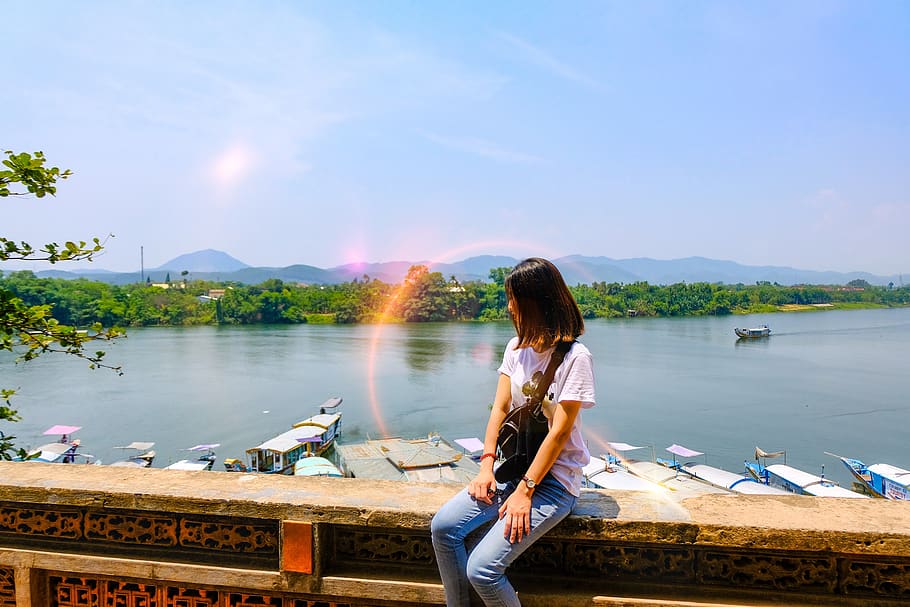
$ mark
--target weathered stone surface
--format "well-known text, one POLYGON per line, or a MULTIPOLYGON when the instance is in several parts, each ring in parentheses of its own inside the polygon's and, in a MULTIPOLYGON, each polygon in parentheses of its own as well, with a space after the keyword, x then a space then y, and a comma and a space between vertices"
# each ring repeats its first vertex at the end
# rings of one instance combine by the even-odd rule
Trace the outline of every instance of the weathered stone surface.
MULTIPOLYGON (((137 592, 169 592, 172 585, 218 594, 234 587, 279 601, 294 596, 342 597, 344 604, 441 604, 442 595, 428 534, 430 517, 458 488, 453 486, 353 479, 303 478, 217 472, 191 472, 78 465, 0 462, 0 580, 0 602, 15 594, 19 607, 48 591, 48 575, 64 584, 66 576, 83 576, 85 584, 108 588, 111 578, 137 580, 137 592), (275 548, 282 522, 312 524, 313 562, 283 570, 275 548), (186 560, 202 552, 208 554, 206 562, 186 560)), ((545 605, 564 588, 567 604, 697 604, 735 602, 748 605, 786 597, 789 604, 896 605, 910 598, 910 503, 787 496, 708 495, 681 500, 668 493, 584 491, 574 514, 554 529, 514 565, 514 577, 527 605, 545 605)))

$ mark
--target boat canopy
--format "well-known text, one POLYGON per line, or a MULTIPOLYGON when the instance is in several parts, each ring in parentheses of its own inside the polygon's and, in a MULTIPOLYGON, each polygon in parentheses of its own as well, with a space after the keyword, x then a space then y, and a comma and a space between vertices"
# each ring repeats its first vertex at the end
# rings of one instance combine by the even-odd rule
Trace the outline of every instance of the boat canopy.
POLYGON ((258 451, 271 451, 281 453, 286 453, 297 448, 304 442, 319 442, 319 437, 334 423, 341 418, 340 414, 319 414, 307 420, 300 422, 289 430, 264 442, 257 446, 246 450, 247 454, 258 451))
POLYGON ((703 455, 703 452, 699 452, 694 450, 689 449, 680 445, 674 444, 666 448, 666 451, 678 456, 683 457, 694 457, 699 455, 703 455))
POLYGON ((209 466, 209 462, 199 461, 180 460, 166 467, 165 469, 172 470, 197 471, 205 471, 209 466))
POLYGON ((868 470, 892 481, 893 482, 906 488, 910 488, 910 471, 885 463, 877 463, 867 467, 868 470))
POLYGON ((142 451, 150 449, 156 443, 152 442, 133 442, 129 444, 124 446, 119 446, 113 447, 119 449, 133 449, 142 451))
POLYGON ((472 453, 484 450, 484 445, 482 441, 474 436, 469 438, 465 438, 455 439, 455 443, 464 448, 468 453, 472 453))
POLYGON ((81 429, 81 426, 61 425, 58 424, 51 427, 42 433, 45 435, 60 435, 71 434, 81 429))
POLYGON ((765 467, 769 472, 799 487, 808 494, 825 497, 837 497, 866 498, 867 496, 849 490, 823 478, 803 471, 784 464, 775 464, 765 467))
POLYGON ((636 446, 623 442, 608 442, 609 447, 617 451, 623 452, 628 451, 646 448, 647 447, 641 446, 636 446))

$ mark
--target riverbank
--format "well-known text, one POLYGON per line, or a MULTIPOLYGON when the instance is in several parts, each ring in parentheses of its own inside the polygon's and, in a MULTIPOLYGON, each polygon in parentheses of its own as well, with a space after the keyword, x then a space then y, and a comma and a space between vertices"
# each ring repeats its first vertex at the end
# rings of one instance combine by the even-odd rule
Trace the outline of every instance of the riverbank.
POLYGON ((869 302, 839 302, 837 303, 793 304, 771 305, 761 305, 755 306, 745 309, 738 309, 731 312, 735 315, 742 315, 776 313, 801 312, 841 311, 904 308, 910 307, 910 304, 896 305, 888 305, 869 302))

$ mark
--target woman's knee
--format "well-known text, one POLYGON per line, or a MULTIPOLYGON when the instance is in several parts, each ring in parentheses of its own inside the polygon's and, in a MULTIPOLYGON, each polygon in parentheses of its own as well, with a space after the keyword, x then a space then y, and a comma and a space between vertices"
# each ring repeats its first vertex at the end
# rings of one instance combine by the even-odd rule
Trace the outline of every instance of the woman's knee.
POLYGON ((483 596, 483 588, 496 585, 505 573, 505 569, 497 567, 494 562, 484 558, 478 558, 476 551, 469 554, 466 570, 467 577, 472 586, 483 596))
POLYGON ((430 524, 431 536, 434 543, 438 543, 438 541, 452 536, 453 526, 444 516, 440 516, 438 512, 432 519, 430 524))

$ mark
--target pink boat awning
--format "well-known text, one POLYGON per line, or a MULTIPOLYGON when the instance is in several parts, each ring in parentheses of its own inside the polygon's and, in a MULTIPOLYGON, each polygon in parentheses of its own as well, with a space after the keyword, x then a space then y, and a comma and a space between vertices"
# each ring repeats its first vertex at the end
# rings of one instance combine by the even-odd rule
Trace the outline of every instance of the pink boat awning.
POLYGON ((666 451, 682 457, 692 457, 700 455, 703 455, 703 453, 686 448, 686 447, 674 444, 667 448, 666 447, 666 451))
POLYGON ((43 435, 57 435, 70 434, 77 431, 81 429, 81 426, 55 425, 43 432, 43 435))
POLYGON ((484 445, 482 441, 474 436, 469 438, 465 438, 455 439, 454 442, 466 450, 467 452, 472 453, 477 451, 481 451, 484 449, 484 445))

